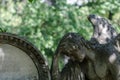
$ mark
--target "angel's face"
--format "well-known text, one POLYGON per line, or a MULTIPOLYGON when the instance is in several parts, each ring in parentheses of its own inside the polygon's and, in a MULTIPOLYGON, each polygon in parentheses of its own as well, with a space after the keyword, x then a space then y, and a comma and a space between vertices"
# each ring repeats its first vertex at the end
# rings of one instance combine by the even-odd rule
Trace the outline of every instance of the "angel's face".
POLYGON ((85 50, 82 46, 81 48, 76 48, 71 51, 71 53, 70 57, 74 60, 76 60, 82 62, 84 59, 86 55, 85 50))
POLYGON ((76 33, 69 33, 65 35, 61 41, 60 46, 59 44, 59 49, 61 52, 61 54, 62 52, 64 56, 65 55, 69 57, 71 58, 69 59, 76 60, 82 62, 84 59, 86 54, 85 51, 85 47, 82 46, 85 44, 83 44, 85 41, 83 37, 76 33))
POLYGON ((76 60, 82 62, 84 59, 86 54, 85 53, 85 48, 84 47, 80 47, 80 45, 73 43, 67 43, 63 46, 62 47, 63 54, 64 54, 69 57, 73 60, 76 60))

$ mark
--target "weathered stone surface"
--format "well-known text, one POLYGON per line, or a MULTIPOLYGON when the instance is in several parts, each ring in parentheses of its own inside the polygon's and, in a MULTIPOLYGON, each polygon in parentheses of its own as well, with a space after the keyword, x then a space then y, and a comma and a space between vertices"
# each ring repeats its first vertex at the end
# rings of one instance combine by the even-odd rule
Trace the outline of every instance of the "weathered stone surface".
POLYGON ((49 80, 50 78, 49 69, 44 58, 38 49, 31 43, 24 38, 23 37, 19 37, 18 35, 7 33, 0 33, 0 80, 49 80))
POLYGON ((113 39, 117 36, 117 32, 116 31, 112 25, 108 20, 108 19, 102 17, 97 15, 92 14, 88 16, 88 20, 90 21, 93 26, 93 37, 92 35, 91 39, 94 43, 95 40, 99 42, 99 44, 105 44, 111 41, 113 40, 111 39, 113 39))
POLYGON ((57 79, 64 80, 120 80, 120 34, 118 35, 114 28, 112 26, 108 21, 108 20, 99 16, 94 15, 90 15, 88 18, 92 24, 93 26, 93 35, 89 41, 86 40, 79 35, 75 33, 69 33, 62 38, 60 42, 54 55, 53 60, 51 71, 53 80, 59 80, 57 79), (58 62, 59 62, 59 58, 61 55, 65 55, 69 57, 70 60, 72 60, 72 65, 70 61, 63 67, 62 71, 59 71, 58 62), (77 78, 82 76, 81 73, 82 73, 84 77, 82 78, 77 78), (76 67, 78 70, 77 72, 75 69, 76 67), (77 61, 78 63, 75 62, 77 61), (79 64, 79 68, 78 66, 79 64))
POLYGON ((3 80, 8 80, 6 79, 13 80, 25 80, 29 79, 30 80, 35 80, 33 79, 39 80, 38 77, 39 76, 38 73, 36 66, 30 57, 24 52, 18 48, 15 47, 8 44, 0 44, 0 55, 1 53, 0 58, 0 78, 3 80))

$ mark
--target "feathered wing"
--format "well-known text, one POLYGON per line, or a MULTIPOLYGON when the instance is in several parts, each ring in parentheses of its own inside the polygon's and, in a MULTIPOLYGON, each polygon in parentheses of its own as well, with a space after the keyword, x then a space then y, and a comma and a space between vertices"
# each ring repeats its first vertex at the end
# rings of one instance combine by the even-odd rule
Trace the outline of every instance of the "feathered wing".
POLYGON ((61 53, 59 49, 59 44, 56 50, 54 55, 53 55, 51 67, 50 71, 51 75, 51 80, 58 80, 60 72, 59 67, 59 59, 61 55, 59 54, 61 53))
POLYGON ((93 26, 93 35, 91 39, 92 40, 94 41, 95 40, 99 42, 100 44, 104 44, 108 43, 117 36, 117 32, 116 31, 113 27, 108 20, 100 16, 96 15, 90 15, 89 14, 88 19, 91 23, 93 26))
POLYGON ((119 33, 113 41, 114 46, 116 50, 120 53, 120 35, 119 33))
POLYGON ((82 70, 81 65, 79 62, 73 61, 72 62, 71 58, 62 70, 60 74, 60 76, 58 80, 85 80, 85 76, 82 70))

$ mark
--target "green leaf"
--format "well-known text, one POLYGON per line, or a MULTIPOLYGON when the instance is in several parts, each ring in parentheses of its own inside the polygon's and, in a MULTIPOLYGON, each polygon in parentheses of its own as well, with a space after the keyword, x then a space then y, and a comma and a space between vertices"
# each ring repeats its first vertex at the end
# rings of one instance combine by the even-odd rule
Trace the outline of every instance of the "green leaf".
POLYGON ((29 0, 29 2, 33 2, 35 0, 29 0))
POLYGON ((0 32, 7 32, 7 29, 4 29, 0 28, 0 32))

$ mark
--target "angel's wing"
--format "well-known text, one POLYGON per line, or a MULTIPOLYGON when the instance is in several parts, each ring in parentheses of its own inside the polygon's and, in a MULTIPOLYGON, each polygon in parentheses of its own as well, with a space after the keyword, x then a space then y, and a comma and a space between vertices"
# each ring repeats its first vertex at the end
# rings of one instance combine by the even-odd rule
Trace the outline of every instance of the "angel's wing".
POLYGON ((114 46, 116 50, 120 53, 120 35, 119 33, 113 41, 114 46))
POLYGON ((74 61, 70 59, 63 69, 62 70, 60 74, 60 76, 58 80, 85 80, 85 75, 83 71, 81 70, 83 70, 80 63, 76 61, 74 61))
POLYGON ((117 33, 113 27, 108 20, 104 18, 97 15, 90 15, 89 14, 88 19, 91 23, 93 26, 93 35, 91 39, 91 40, 95 41, 93 40, 97 40, 100 44, 105 44, 109 42, 118 35, 117 34, 117 33))

